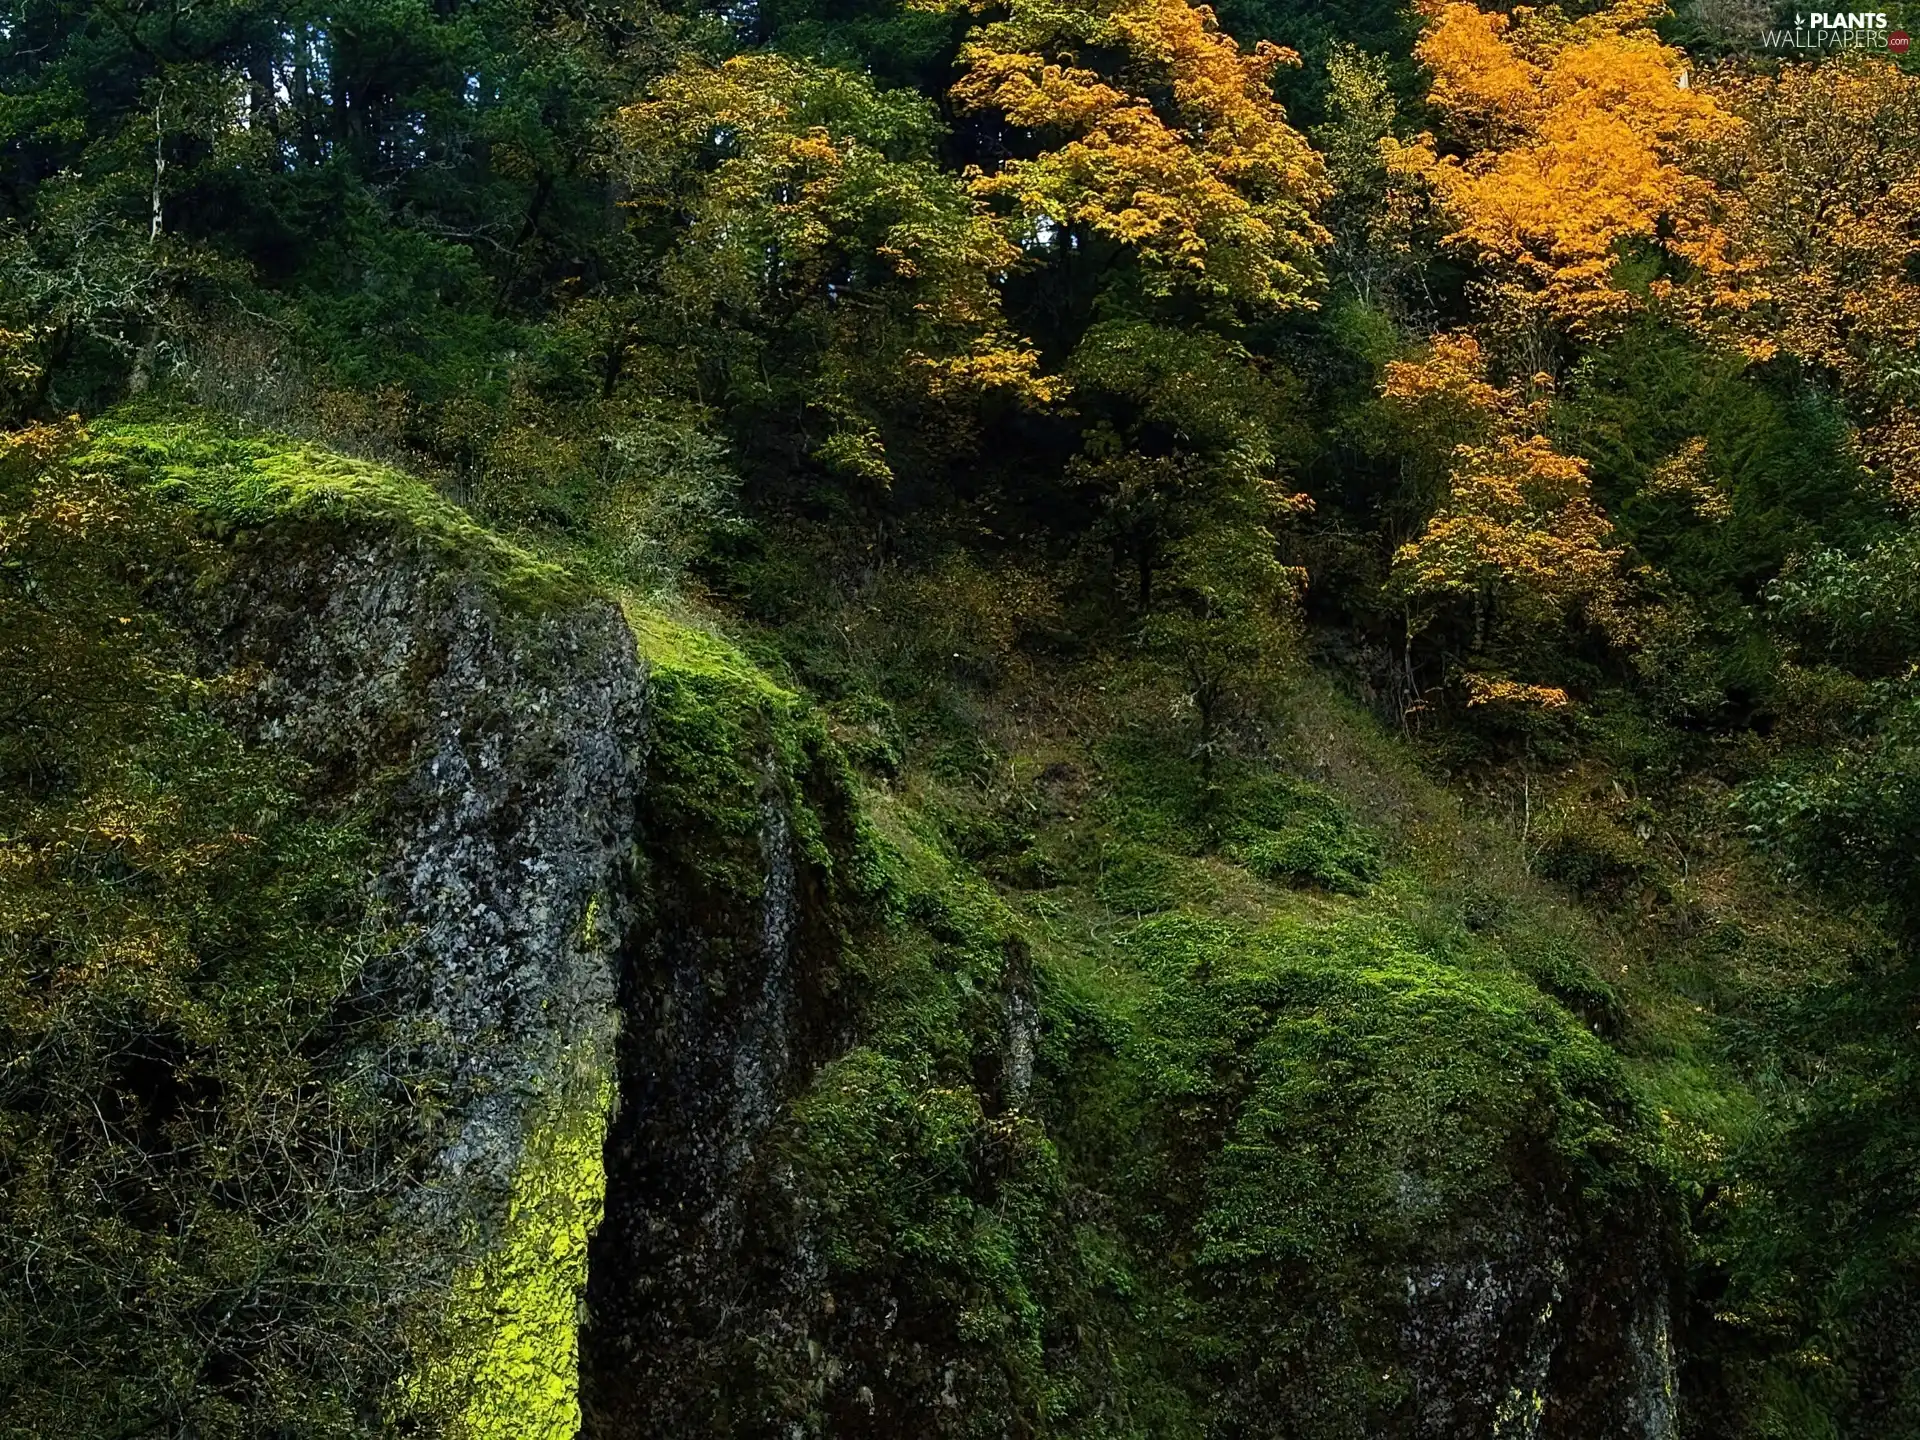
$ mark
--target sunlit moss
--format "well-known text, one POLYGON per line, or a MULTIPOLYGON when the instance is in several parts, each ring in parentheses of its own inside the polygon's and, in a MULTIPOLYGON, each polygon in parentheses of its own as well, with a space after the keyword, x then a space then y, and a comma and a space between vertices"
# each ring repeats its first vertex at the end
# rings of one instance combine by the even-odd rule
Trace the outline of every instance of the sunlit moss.
POLYGON ((426 1363, 408 1385, 404 1409, 429 1417, 452 1440, 571 1440, 579 1434, 578 1315, 586 1280, 587 1241, 601 1219, 605 1190, 603 1147, 613 1089, 604 1056, 586 1056, 569 1088, 531 1133, 515 1177, 504 1227, 480 1259, 457 1275, 437 1340, 422 1347, 426 1363))
POLYGON ((778 803, 803 858, 824 875, 832 875, 846 858, 826 837, 835 819, 853 819, 852 775, 817 713, 796 694, 780 685, 727 640, 629 601, 625 611, 649 675, 648 781, 645 800, 659 844, 652 858, 669 862, 710 890, 712 896, 757 894, 761 883, 761 844, 767 806, 778 803), (822 805, 842 813, 837 817, 822 813, 822 805))

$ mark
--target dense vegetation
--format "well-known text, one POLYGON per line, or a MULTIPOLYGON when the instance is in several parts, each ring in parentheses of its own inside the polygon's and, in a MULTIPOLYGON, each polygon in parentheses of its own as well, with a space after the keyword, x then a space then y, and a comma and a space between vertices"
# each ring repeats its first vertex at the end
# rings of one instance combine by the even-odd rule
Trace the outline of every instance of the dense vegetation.
MULTIPOLYGON (((1468 3, 942 0, 343 0, 329 4, 0 1, 0 1435, 325 1434, 399 1424, 390 1211, 421 1134, 360 1062, 404 1041, 374 979, 385 945, 356 798, 229 723, 237 675, 204 674, 175 627, 177 607, 245 530, 305 506, 380 508, 500 568, 528 607, 588 587, 623 598, 658 677, 657 825, 713 843, 684 856, 684 890, 752 888, 758 745, 838 809, 809 852, 832 880, 852 1045, 790 1105, 779 1143, 836 1291, 914 1296, 977 1358, 980 1431, 1128 1436, 1397 1434, 1415 1403, 1382 1338, 1394 1282, 1534 1185, 1604 1270, 1619 1217, 1677 1216, 1680 1384, 1681 1433, 1727 1437, 1920 1436, 1920 361, 1920 76, 1885 52, 1780 58, 1739 6, 1602 0, 1526 9, 1468 3), (1040 1019, 1031 1093, 981 1069, 1012 972, 1040 1019)), ((742 1405, 820 1423, 820 1401, 770 1360, 717 1358, 742 1405)), ((850 1354, 876 1343, 851 1300, 839 1322, 850 1354)))

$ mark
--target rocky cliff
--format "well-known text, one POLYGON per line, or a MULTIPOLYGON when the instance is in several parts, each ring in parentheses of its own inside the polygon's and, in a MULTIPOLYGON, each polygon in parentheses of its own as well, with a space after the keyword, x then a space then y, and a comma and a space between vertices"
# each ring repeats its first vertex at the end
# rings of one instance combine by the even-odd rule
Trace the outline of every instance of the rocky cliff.
POLYGON ((616 598, 477 526, 418 484, 377 467, 171 422, 105 430, 76 464, 196 518, 195 560, 152 575, 147 590, 223 688, 219 713, 248 746, 301 759, 308 805, 362 815, 375 844, 366 900, 396 935, 362 985, 406 1020, 377 1065, 423 1148, 394 1184, 395 1344, 413 1357, 378 1407, 434 1431, 467 1436, 1367 1436, 1669 1439, 1676 1431, 1670 1304, 1678 1222, 1654 1156, 1655 1130, 1603 1039, 1529 977, 1518 937, 1423 929, 1406 919, 1418 881, 1328 793, 1278 774, 1251 774, 1197 827, 1170 758, 1144 765, 1116 742, 1077 757, 1088 792, 1040 817, 1027 879, 993 881, 936 780, 852 767, 820 708, 724 641, 616 598))

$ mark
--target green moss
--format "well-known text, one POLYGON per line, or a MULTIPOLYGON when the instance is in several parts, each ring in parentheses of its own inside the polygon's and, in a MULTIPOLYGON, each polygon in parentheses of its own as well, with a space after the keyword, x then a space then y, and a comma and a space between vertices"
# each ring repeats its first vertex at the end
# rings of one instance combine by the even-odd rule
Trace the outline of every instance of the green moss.
POLYGON ((1605 980, 1565 942, 1548 937, 1529 937, 1511 948, 1515 964, 1541 991, 1557 1000, 1580 1019, 1596 1034, 1618 1039, 1626 1030, 1627 1020, 1624 1002, 1617 989, 1605 980))
MULTIPOLYGON (((1224 1428, 1318 1436, 1389 1424, 1407 1397, 1398 1348, 1408 1266, 1491 1243, 1475 1227, 1588 1223, 1544 1214, 1545 1196, 1590 1218, 1645 1204, 1661 1185, 1657 1122, 1591 1024, 1620 1025, 1620 1000, 1575 951, 1508 951, 1508 930, 1530 927, 1542 908, 1516 856, 1459 869, 1474 891, 1459 903, 1425 847, 1425 813, 1409 826, 1348 786, 1311 784, 1249 757, 1224 759, 1208 773, 1149 726, 1125 725, 1078 748, 998 754, 975 716, 967 726, 921 734, 861 798, 876 907, 849 931, 835 999, 858 1048, 822 1069, 793 1106, 783 1143, 827 1266, 826 1290, 886 1310, 961 1355, 967 1412, 942 1433, 999 1433, 1015 1414, 1041 1434, 1178 1437, 1224 1428), (1029 968, 1043 1018, 1032 1092, 1013 1114, 999 1112, 1011 988, 1029 968), (985 754, 980 764, 947 764, 955 748, 985 754)), ((704 691, 695 731, 764 744, 765 679, 727 648, 668 632, 642 644, 704 691)), ((750 793, 745 773, 701 797, 750 793)))
POLYGON ((1339 893, 1360 893, 1378 873, 1378 856, 1369 848, 1354 843, 1349 829, 1328 818, 1310 815, 1279 830, 1250 829, 1234 840, 1229 853, 1263 880, 1295 886, 1313 886, 1339 893))
POLYGON ((1226 1143, 1209 1176, 1202 1261, 1267 1259, 1327 1262, 1342 1252, 1383 1255, 1443 1215, 1460 1216, 1512 1181, 1506 1162, 1516 1146, 1541 1143, 1587 1180, 1603 1186, 1622 1178, 1613 1167, 1646 1148, 1648 1133, 1617 1064, 1602 1045, 1524 985, 1438 963, 1394 926, 1355 920, 1324 926, 1285 924, 1257 931, 1171 919, 1147 924, 1134 941, 1143 964, 1167 988, 1148 1014, 1143 1052, 1155 1093, 1184 1113, 1217 1122, 1226 1143), (1354 1243, 1370 1227, 1382 1233, 1354 1243))
POLYGON ((1095 891, 1101 901, 1121 914, 1150 915, 1177 908, 1185 892, 1182 882, 1184 868, 1177 859, 1150 847, 1128 845, 1122 842, 1110 844, 1103 853, 1095 891))
POLYGON ((862 770, 885 777, 898 776, 904 762, 906 742, 894 707, 871 695, 856 695, 845 699, 831 707, 836 739, 852 761, 862 770))
POLYGON ((778 685, 737 647, 715 633, 669 617, 628 596, 624 608, 642 655, 654 666, 671 673, 713 681, 730 687, 744 698, 754 697, 784 709, 791 709, 799 703, 794 691, 778 685))
POLYGON ((605 1191, 603 1148, 613 1088, 606 1056, 590 1053, 577 1058, 567 1090, 532 1128, 516 1171, 502 1229, 480 1258, 455 1277, 450 1298, 429 1339, 418 1347, 425 1361, 406 1386, 402 1408, 451 1440, 572 1440, 579 1434, 578 1317, 586 1280, 587 1240, 600 1221, 605 1191))
POLYGON ((1336 798, 1321 788, 1276 775, 1256 773, 1243 779, 1229 790, 1226 853, 1265 880, 1296 886, 1311 886, 1342 894, 1361 894, 1381 873, 1379 847, 1336 798))
MULTIPOLYGON (((1040 1433, 1177 1436, 1254 1420, 1234 1405, 1283 1406, 1311 1396, 1383 1422, 1406 1397, 1395 1370, 1405 1267, 1469 1238, 1488 1216, 1523 1211, 1542 1187, 1602 1213, 1655 1187, 1655 1128, 1608 1049, 1489 945, 1457 925, 1429 935, 1392 912, 1423 892, 1410 874, 1382 872, 1378 846, 1325 791, 1260 771, 1225 775, 1210 798, 1187 786, 1176 765, 1116 772, 1099 813, 1099 864, 1073 881, 1015 903, 985 884, 966 850, 980 830, 950 791, 866 796, 886 857, 890 923, 846 960, 858 980, 860 1050, 825 1068, 795 1105, 788 1140, 796 1184, 819 1227, 834 1293, 909 1295, 917 1323, 946 1325, 977 1385, 1005 1382, 1005 1404, 1046 1419, 1040 1433), (1037 1088, 1017 1116, 995 1117, 990 1082, 1004 1049, 1009 958, 1031 942, 1044 1019, 1037 1088), (1254 911, 1218 879, 1259 842, 1304 833, 1352 859, 1310 879, 1327 896, 1274 896, 1254 911), (1077 1195, 1100 1195, 1096 1218, 1063 1229, 1056 1216, 1077 1195), (1037 1159, 1010 1166, 1000 1148, 1030 1146, 1037 1159), (1066 1330, 1082 1342, 1051 1349, 1044 1338, 1066 1330), (1052 1224, 1010 1222, 1025 1213, 1056 1215, 1052 1224), (1159 917, 1112 930, 1114 915, 1159 917)), ((1007 1411, 980 1403, 981 1425, 998 1427, 1007 1411)))
POLYGON ((1382 873, 1380 847, 1332 794, 1317 786, 1244 763, 1227 763, 1208 774, 1153 732, 1116 735, 1103 749, 1112 785, 1099 810, 1105 842, 1101 884, 1117 909, 1148 913, 1173 907, 1183 888, 1153 855, 1194 857, 1217 854, 1273 885, 1360 895, 1382 873))
POLYGON ((941 1083, 921 1066, 862 1047, 828 1065, 794 1106, 793 1153, 803 1185, 819 1218, 828 1260, 844 1272, 884 1272, 908 1278, 914 1284, 958 1287, 944 1297, 976 1312, 992 1307, 1000 1316, 990 1329, 1031 1328, 1038 1313, 1020 1280, 1003 1209, 982 1209, 967 1197, 985 1145, 1012 1146, 1019 1154, 996 1156, 995 1165, 1051 1167, 1053 1154, 1037 1125, 1013 1117, 992 1121, 971 1086, 941 1083))
POLYGON ((768 805, 776 803, 791 829, 800 859, 830 886, 857 879, 837 874, 841 864, 856 857, 853 777, 818 712, 772 679, 728 641, 629 601, 625 609, 649 675, 648 770, 645 804, 650 859, 674 873, 669 883, 689 905, 714 915, 736 907, 737 897, 758 895, 763 883, 762 839, 768 805))
POLYGON ((86 444, 71 460, 76 469, 108 475, 185 506, 221 532, 252 529, 278 521, 367 524, 391 530, 435 552, 457 570, 481 576, 524 607, 540 610, 581 598, 586 590, 566 569, 480 525, 424 481, 389 466, 352 458, 292 439, 235 430, 214 418, 193 412, 129 413, 90 425, 86 444))
POLYGON ((1607 1047, 1523 980, 1463 967, 1429 950, 1408 926, 1356 909, 1328 918, 1294 915, 1264 924, 1184 913, 1146 920, 1116 942, 1131 974, 1082 965, 1049 981, 1049 1108, 1069 1176, 1110 1195, 1134 1295, 1123 1321, 1160 1376, 1184 1376, 1217 1424, 1299 1435, 1386 1433, 1405 1398, 1399 1342, 1406 1270, 1487 1244, 1481 1228, 1550 1227, 1531 1195, 1562 1194, 1583 1213, 1605 1214, 1657 1188, 1657 1128, 1607 1047), (1313 1405, 1331 1406, 1339 1421, 1314 1420, 1313 1405))

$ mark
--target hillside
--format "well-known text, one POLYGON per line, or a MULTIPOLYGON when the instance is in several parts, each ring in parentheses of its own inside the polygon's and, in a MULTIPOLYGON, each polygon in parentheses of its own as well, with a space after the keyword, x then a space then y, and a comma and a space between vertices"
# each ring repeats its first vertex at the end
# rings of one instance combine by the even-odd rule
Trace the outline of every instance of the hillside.
POLYGON ((1424 773, 1417 754, 1311 669, 1263 695, 1260 743, 1204 764, 1153 679, 1097 657, 1063 664, 965 607, 1018 583, 961 573, 877 582, 857 640, 851 614, 787 633, 668 615, 481 528, 400 472, 179 417, 111 421, 13 493, 17 562, 64 582, 56 629, 14 634, 40 662, 107 685, 62 696, 63 714, 105 726, 37 762, 63 781, 14 812, 14 903, 58 936, 50 1003, 16 988, 12 1023, 47 1037, 18 1095, 110 1096, 120 1122, 39 1179, 28 1243, 61 1309, 14 1292, 14 1394, 42 1426, 154 1407, 174 1425, 356 1429, 376 1413, 482 1434, 574 1434, 584 1393, 588 1433, 1001 1433, 1180 1435, 1277 1422, 1290 1434, 1675 1434, 1683 1366, 1757 1365, 1768 1357, 1698 1287, 1729 1261, 1713 1201, 1768 1094, 1742 1032, 1825 977, 1789 963, 1816 917, 1786 913, 1725 861, 1646 913, 1584 906, 1539 879, 1523 838, 1424 773), (220 1405, 219 1377, 272 1358, 287 1420, 220 1405), (279 1145, 302 1191, 263 1206, 260 1171, 214 1157, 279 1145), (316 1338, 350 1326, 368 1348, 321 1357, 292 1348, 291 1292, 316 1338), (264 1032, 250 996, 292 976, 303 1007, 264 1032), (128 1393, 101 1388, 105 1344, 138 1357, 128 1393), (115 1187, 147 1171, 156 1194, 131 1228, 115 1187), (336 1194, 308 1173, 333 1146, 332 1173, 366 1177, 336 1194), (127 1048, 176 1056, 168 1089, 127 1048), (118 688, 128 660, 157 678, 143 696, 118 688), (366 1247, 358 1280, 320 1244, 366 1247), (167 878, 114 902, 129 873, 167 878))
POLYGON ((1920 1435, 1919 536, 1920 85, 1891 19, 1814 16, 1817 44, 1738 4, 1243 1, 696 1, 352 0, 314 6, 0 2, 0 1438, 1078 1437, 1082 1440, 1886 1440, 1920 1435))

